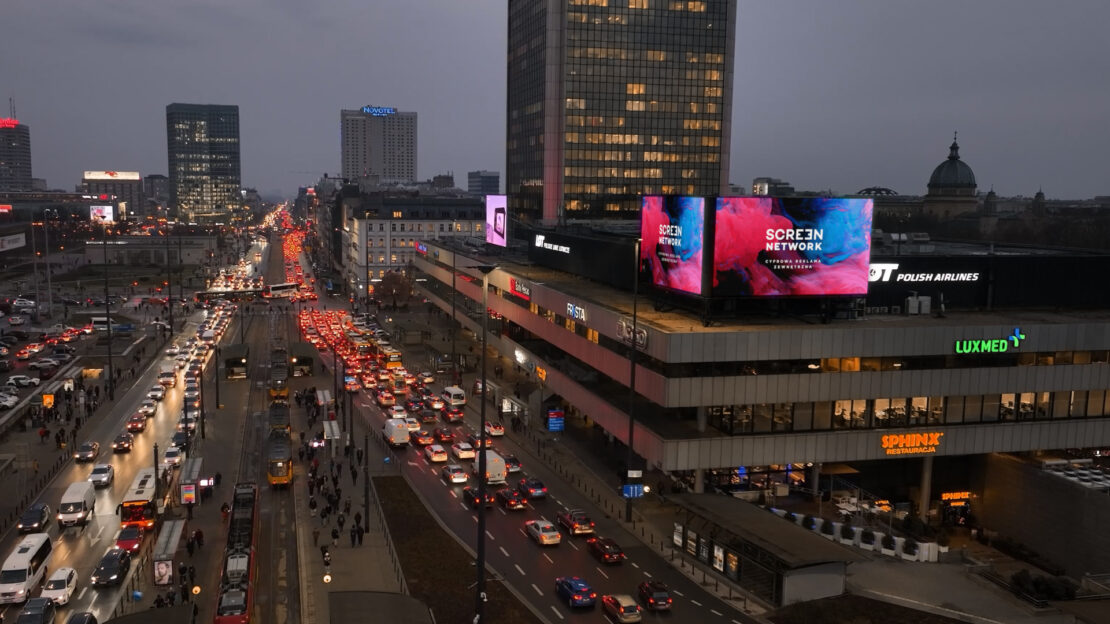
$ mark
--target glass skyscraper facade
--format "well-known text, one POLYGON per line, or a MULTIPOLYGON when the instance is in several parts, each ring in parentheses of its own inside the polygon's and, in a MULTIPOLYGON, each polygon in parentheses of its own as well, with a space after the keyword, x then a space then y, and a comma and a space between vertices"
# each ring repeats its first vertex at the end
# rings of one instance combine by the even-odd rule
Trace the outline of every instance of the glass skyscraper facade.
POLYGON ((32 164, 29 127, 19 123, 17 119, 11 118, 0 118, 0 191, 9 192, 28 192, 32 190, 32 164))
POLYGON ((727 187, 736 5, 728 0, 509 0, 506 182, 513 213, 522 220, 555 223, 577 218, 631 217, 639 210, 641 194, 716 195, 727 187))
POLYGON ((173 103, 166 107, 170 214, 180 219, 197 222, 230 222, 241 203, 241 181, 239 115, 238 105, 203 105, 173 103))

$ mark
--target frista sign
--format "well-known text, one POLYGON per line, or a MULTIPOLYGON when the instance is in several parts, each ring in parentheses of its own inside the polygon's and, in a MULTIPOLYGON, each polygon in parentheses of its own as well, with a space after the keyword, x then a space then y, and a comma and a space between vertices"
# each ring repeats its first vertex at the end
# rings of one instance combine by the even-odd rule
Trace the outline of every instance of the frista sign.
POLYGON ((886 455, 932 454, 937 452, 943 432, 928 432, 924 433, 915 433, 883 435, 881 441, 886 455))

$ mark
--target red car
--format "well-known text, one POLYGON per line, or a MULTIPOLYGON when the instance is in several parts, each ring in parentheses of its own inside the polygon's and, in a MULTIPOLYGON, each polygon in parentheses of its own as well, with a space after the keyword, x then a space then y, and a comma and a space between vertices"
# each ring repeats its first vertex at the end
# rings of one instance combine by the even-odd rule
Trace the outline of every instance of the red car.
POLYGON ((443 418, 449 423, 461 423, 464 419, 464 413, 462 409, 456 406, 453 406, 443 411, 443 418))
POLYGON ((145 430, 146 424, 146 417, 142 414, 135 414, 129 418, 126 429, 130 432, 141 432, 145 430))
POLYGON ((609 564, 619 564, 627 558, 625 554, 616 542, 610 538, 594 537, 590 537, 587 541, 591 553, 598 559, 604 563, 609 564))
POLYGON ((128 526, 121 529, 117 535, 116 542, 116 547, 132 552, 137 551, 141 546, 144 536, 144 532, 142 528, 138 526, 128 526))
POLYGON ((435 432, 436 441, 439 443, 446 444, 453 443, 455 438, 454 433, 450 429, 444 428, 438 428, 435 432))

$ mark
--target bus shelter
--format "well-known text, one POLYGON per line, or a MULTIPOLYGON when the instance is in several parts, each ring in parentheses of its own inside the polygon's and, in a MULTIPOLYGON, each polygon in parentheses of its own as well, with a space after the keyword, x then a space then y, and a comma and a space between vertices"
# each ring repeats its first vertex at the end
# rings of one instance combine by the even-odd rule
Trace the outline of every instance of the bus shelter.
POLYGON ((201 493, 207 481, 201 477, 202 463, 202 458, 198 457, 187 458, 181 469, 178 480, 179 499, 182 505, 197 504, 201 503, 201 493))
POLYGON ((233 344, 225 346, 219 348, 219 355, 223 360, 224 371, 226 379, 243 379, 247 378, 249 369, 249 347, 245 344, 233 344))
POLYGON ((291 355, 292 373, 294 377, 309 376, 313 375, 316 361, 316 349, 310 344, 306 342, 293 342, 290 349, 291 355))
POLYGON ((185 527, 185 519, 176 519, 162 523, 153 551, 153 572, 154 576, 153 581, 155 586, 173 586, 178 581, 174 578, 176 567, 175 559, 185 527))

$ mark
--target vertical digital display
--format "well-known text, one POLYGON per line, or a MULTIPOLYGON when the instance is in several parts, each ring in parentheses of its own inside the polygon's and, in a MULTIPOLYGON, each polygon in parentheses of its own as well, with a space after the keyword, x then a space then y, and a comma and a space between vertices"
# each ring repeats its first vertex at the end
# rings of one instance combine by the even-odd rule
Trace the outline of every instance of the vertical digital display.
POLYGON ((701 197, 657 196, 645 196, 643 200, 641 215, 641 242, 640 261, 641 271, 650 271, 652 282, 657 286, 695 295, 702 295, 705 216, 705 199, 701 197))
POLYGON ((866 296, 869 276, 870 242, 873 202, 869 199, 802 197, 797 198, 726 197, 716 200, 712 289, 713 296, 866 296))
POLYGON ((486 243, 503 247, 507 246, 507 229, 508 225, 507 210, 507 195, 486 195, 486 243))

